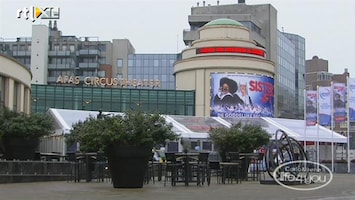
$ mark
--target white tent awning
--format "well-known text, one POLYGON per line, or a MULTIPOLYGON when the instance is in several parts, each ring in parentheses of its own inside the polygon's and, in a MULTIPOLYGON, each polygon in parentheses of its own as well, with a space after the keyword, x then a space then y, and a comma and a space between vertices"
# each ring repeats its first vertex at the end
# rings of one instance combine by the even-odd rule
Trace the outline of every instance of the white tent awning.
MULTIPOLYGON (((307 126, 304 120, 276 118, 221 118, 217 117, 195 116, 167 115, 163 115, 167 122, 173 124, 173 130, 183 138, 200 139, 208 138, 211 128, 225 127, 229 127, 234 124, 240 123, 245 124, 259 125, 273 137, 277 130, 285 131, 289 136, 294 138, 299 141, 311 141, 343 143, 347 143, 347 139, 345 136, 321 126, 307 126)), ((73 124, 74 124, 80 121, 84 121, 90 116, 95 117, 98 115, 99 111, 70 110, 66 109, 58 109, 50 108, 48 112, 54 119, 58 128, 57 134, 60 134, 60 130, 62 130, 62 134, 69 134, 73 124)), ((102 114, 121 114, 119 113, 105 113, 102 114)))

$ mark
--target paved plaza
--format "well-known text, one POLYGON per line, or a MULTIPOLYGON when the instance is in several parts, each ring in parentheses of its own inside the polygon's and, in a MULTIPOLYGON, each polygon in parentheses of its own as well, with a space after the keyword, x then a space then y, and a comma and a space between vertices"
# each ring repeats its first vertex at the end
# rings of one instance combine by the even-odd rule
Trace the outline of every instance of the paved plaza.
MULTIPOLYGON (((265 200, 306 199, 316 200, 320 199, 325 200, 339 199, 351 200, 355 199, 355 174, 335 174, 331 183, 325 187, 317 190, 309 191, 298 191, 285 188, 279 185, 267 184, 261 184, 256 181, 245 181, 240 184, 218 184, 214 179, 210 186, 201 186, 191 185, 187 187, 182 184, 174 187, 167 185, 165 188, 163 181, 153 183, 145 184, 143 188, 137 189, 117 189, 113 188, 110 182, 98 182, 94 181, 89 183, 83 182, 78 183, 65 181, 57 182, 18 183, 8 184, 0 184, 0 200, 79 200, 109 200, 113 199, 118 200, 135 200, 139 199, 152 200, 172 200, 176 199, 183 200, 191 199, 196 200, 219 200, 230 199, 257 200, 261 199, 265 200)), ((304 186, 296 186, 299 187, 306 187, 304 186)))

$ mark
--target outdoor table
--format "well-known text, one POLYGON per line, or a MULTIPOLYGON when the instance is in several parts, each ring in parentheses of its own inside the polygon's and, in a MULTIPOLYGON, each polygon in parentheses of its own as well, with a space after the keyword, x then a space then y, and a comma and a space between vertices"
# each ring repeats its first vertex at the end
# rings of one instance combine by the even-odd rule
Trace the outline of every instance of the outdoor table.
POLYGON ((162 179, 163 164, 164 163, 155 161, 154 164, 158 167, 157 170, 158 181, 161 181, 162 179))
MULTIPOLYGON (((85 165, 86 182, 91 182, 92 180, 92 170, 93 160, 97 160, 97 153, 77 153, 76 155, 76 159, 79 160, 84 160, 82 161, 86 164, 85 165)), ((78 181, 79 183, 80 181, 80 176, 78 181)), ((80 172, 79 173, 80 175, 80 172)))
POLYGON ((158 181, 161 181, 162 180, 163 168, 163 164, 165 163, 158 161, 149 161, 149 165, 153 166, 152 167, 152 173, 151 171, 153 178, 153 180, 154 182, 155 174, 157 171, 157 177, 158 181))
POLYGON ((225 184, 226 180, 226 178, 229 178, 231 180, 231 184, 233 181, 233 177, 234 179, 235 177, 237 184, 239 180, 240 182, 240 172, 239 167, 240 169, 240 163, 238 162, 220 162, 220 164, 222 171, 222 183, 225 184))
POLYGON ((183 181, 185 184, 185 186, 188 186, 190 184, 188 183, 193 181, 192 172, 192 168, 193 161, 190 160, 196 160, 196 164, 197 162, 197 161, 199 153, 176 153, 176 156, 178 160, 182 160, 183 162, 183 168, 184 170, 183 175, 184 173, 183 181))
MULTIPOLYGON (((247 181, 248 179, 248 172, 250 161, 253 160, 255 162, 257 161, 259 154, 260 153, 242 153, 238 154, 243 158, 241 158, 242 162, 242 178, 247 181)), ((257 170, 253 169, 252 170, 252 179, 254 182, 257 178, 257 170)), ((254 167, 258 167, 257 164, 257 163, 253 163, 257 165, 252 166, 254 167)))
POLYGON ((37 157, 38 156, 37 160, 38 159, 39 159, 47 161, 54 161, 52 160, 60 161, 64 161, 66 157, 66 155, 63 155, 59 153, 38 153, 37 157))

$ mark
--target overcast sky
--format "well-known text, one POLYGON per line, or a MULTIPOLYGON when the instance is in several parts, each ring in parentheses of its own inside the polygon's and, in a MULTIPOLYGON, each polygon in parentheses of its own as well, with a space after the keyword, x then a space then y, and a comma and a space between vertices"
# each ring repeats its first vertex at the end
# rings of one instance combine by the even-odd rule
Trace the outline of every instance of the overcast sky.
MULTIPOLYGON (((0 0, 0 40, 19 37, 31 37, 31 28, 33 24, 48 24, 48 20, 39 19, 34 22, 16 17, 16 11, 25 7, 36 6, 42 7, 53 6, 60 8, 60 18, 58 22, 58 27, 64 35, 74 35, 78 37, 97 37, 101 40, 107 40, 128 38, 135 48, 137 53, 176 53, 185 48, 182 38, 183 29, 189 29, 188 16, 191 12, 191 7, 196 6, 198 1, 202 6, 202 0, 0 0)), ((278 28, 286 32, 300 35, 306 39, 306 59, 310 59, 315 55, 329 61, 329 71, 333 73, 343 73, 345 68, 349 69, 351 77, 355 77, 355 0, 246 0, 246 4, 271 4, 278 10, 278 28)), ((219 0, 220 4, 236 4, 238 0, 219 0)), ((206 4, 216 5, 218 0, 205 0, 206 4)))

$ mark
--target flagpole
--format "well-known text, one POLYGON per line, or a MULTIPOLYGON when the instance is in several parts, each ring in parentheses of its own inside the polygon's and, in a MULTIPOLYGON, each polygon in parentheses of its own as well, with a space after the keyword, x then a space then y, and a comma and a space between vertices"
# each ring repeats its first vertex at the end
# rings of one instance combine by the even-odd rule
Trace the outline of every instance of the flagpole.
POLYGON ((306 133, 307 125, 306 114, 307 110, 306 110, 307 94, 306 89, 304 89, 304 118, 305 122, 304 126, 305 124, 304 133, 304 151, 307 152, 306 145, 306 133))
POLYGON ((350 166, 350 83, 348 75, 347 77, 347 85, 346 83, 347 89, 347 100, 346 104, 347 120, 347 163, 348 173, 352 172, 351 171, 350 166))
POLYGON ((334 172, 334 144, 333 140, 334 124, 334 99, 333 101, 334 96, 334 92, 333 81, 331 81, 331 99, 330 97, 331 101, 331 171, 334 172))
POLYGON ((319 148, 320 150, 319 144, 320 146, 319 137, 319 122, 320 124, 319 115, 319 87, 317 84, 317 105, 316 103, 317 107, 317 117, 316 121, 317 125, 317 141, 316 145, 317 145, 316 147, 317 163, 321 162, 320 161, 319 154, 320 156, 319 148))

